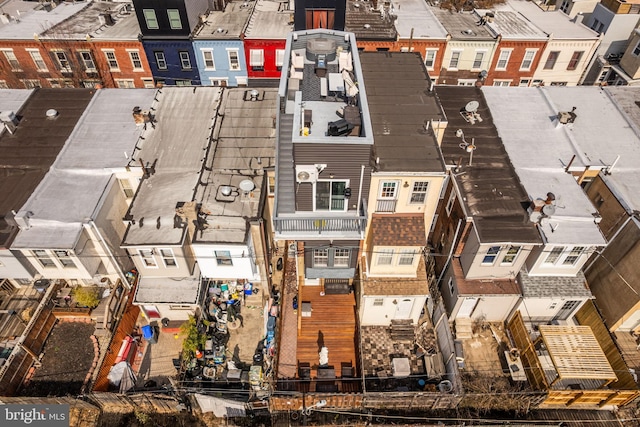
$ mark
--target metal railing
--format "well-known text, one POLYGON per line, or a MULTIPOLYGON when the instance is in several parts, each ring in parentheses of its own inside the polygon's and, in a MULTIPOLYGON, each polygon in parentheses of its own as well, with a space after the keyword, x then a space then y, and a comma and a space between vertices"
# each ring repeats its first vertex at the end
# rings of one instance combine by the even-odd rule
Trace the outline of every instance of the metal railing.
POLYGON ((397 199, 378 199, 376 205, 376 212, 384 212, 391 213, 395 212, 397 203, 397 199))

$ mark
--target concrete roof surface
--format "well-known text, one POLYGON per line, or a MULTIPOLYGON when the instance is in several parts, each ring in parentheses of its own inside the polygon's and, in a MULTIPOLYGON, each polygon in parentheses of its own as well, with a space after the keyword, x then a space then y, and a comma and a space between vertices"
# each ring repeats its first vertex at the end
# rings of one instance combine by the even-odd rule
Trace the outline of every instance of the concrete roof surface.
POLYGON ((496 36, 485 26, 477 26, 478 16, 473 12, 464 11, 459 13, 440 8, 436 6, 431 6, 431 9, 435 16, 440 22, 445 29, 451 36, 453 40, 492 40, 496 36))
POLYGON ((136 159, 150 166, 154 165, 154 171, 148 178, 143 180, 128 212, 136 222, 127 229, 123 244, 127 246, 154 244, 180 244, 186 229, 174 227, 175 210, 177 202, 190 202, 194 199, 207 149, 210 144, 212 129, 222 89, 215 87, 166 87, 158 91, 158 104, 155 111, 156 126, 145 137, 143 148, 136 154, 136 159))
POLYGON ((120 38, 126 33, 128 39, 137 39, 139 32, 139 28, 134 34, 131 30, 131 25, 127 26, 127 32, 123 32, 124 27, 120 27, 120 20, 127 18, 133 18, 137 24, 137 19, 134 12, 126 9, 126 5, 122 3, 103 1, 93 1, 88 3, 88 6, 77 13, 45 31, 41 35, 45 38, 54 38, 85 39, 88 34, 92 35, 105 31, 109 31, 120 38), (101 23, 99 15, 109 13, 115 23, 111 25, 101 23))
POLYGON ((280 39, 285 40, 288 33, 293 30, 292 18, 293 10, 282 10, 285 3, 279 1, 263 0, 258 0, 245 31, 245 38, 260 39, 280 39))
POLYGON ((135 303, 150 303, 193 304, 197 303, 200 286, 200 278, 198 274, 192 277, 141 277, 134 300, 135 303))
POLYGON ((250 101, 249 89, 233 89, 225 91, 220 110, 224 116, 214 135, 214 143, 206 163, 210 170, 202 177, 207 186, 199 186, 197 198, 202 204, 202 210, 208 212, 206 219, 207 227, 197 233, 193 242, 238 243, 246 243, 248 228, 247 220, 256 219, 260 216, 259 208, 263 193, 264 168, 275 167, 275 134, 274 119, 277 103, 277 89, 259 89, 259 101, 250 101), (222 195, 222 186, 229 186, 232 192, 229 196, 222 195), (254 187, 245 191, 242 187, 249 184, 254 187))
POLYGON ((412 29, 414 39, 429 39, 444 40, 448 33, 434 14, 431 7, 430 8, 424 0, 394 0, 392 6, 392 11, 398 18, 395 23, 398 34, 401 39, 407 39, 411 37, 412 29))
POLYGON ((518 12, 514 10, 508 5, 495 5, 494 9, 475 9, 478 19, 491 11, 494 15, 492 22, 484 24, 496 34, 500 34, 503 38, 510 39, 524 39, 528 40, 535 39, 547 39, 548 34, 537 27, 518 12))
POLYGON ((33 40, 35 34, 41 34, 52 27, 77 13, 90 4, 85 2, 71 3, 65 2, 60 4, 49 12, 42 10, 33 10, 20 15, 19 20, 11 22, 0 27, 0 39, 24 39, 33 40))
POLYGON ((199 26, 198 30, 194 34, 194 39, 212 40, 225 39, 238 39, 242 33, 248 21, 255 3, 236 0, 233 0, 228 3, 223 11, 210 11, 204 24, 199 26))
POLYGON ((599 34, 581 23, 573 22, 569 16, 559 10, 553 11, 544 11, 531 1, 523 0, 507 0, 507 5, 523 15, 536 26, 545 32, 552 35, 554 39, 597 39, 599 34))
POLYGON ((362 52, 360 56, 363 72, 364 83, 367 91, 370 114, 373 126, 375 156, 380 158, 378 170, 384 172, 444 172, 444 166, 441 154, 433 134, 424 130, 425 121, 437 121, 446 118, 433 92, 429 91, 430 81, 420 55, 416 53, 382 52, 362 52))
MULTIPOLYGON (((588 113, 578 106, 576 122, 570 125, 560 125, 555 117, 560 111, 572 111, 571 105, 579 105, 572 88, 561 88, 569 90, 559 91, 554 88, 508 88, 504 91, 497 91, 495 87, 483 87, 483 92, 492 113, 495 125, 518 176, 531 200, 544 199, 549 191, 555 195, 555 213, 540 223, 540 229, 549 243, 601 245, 606 243, 594 219, 595 208, 573 176, 564 171, 575 153, 574 165, 583 167, 602 162, 602 153, 584 149, 583 142, 596 139, 601 140, 604 135, 596 117, 591 121, 588 113)), ((601 110, 602 106, 594 106, 592 110, 601 110)), ((599 89, 591 87, 594 96, 599 89)), ((602 112, 605 117, 610 114, 602 112)))
POLYGON ((138 20, 134 12, 129 13, 131 14, 122 14, 116 15, 116 24, 112 26, 101 26, 90 34, 93 39, 100 40, 138 40, 138 37, 141 32, 138 20))

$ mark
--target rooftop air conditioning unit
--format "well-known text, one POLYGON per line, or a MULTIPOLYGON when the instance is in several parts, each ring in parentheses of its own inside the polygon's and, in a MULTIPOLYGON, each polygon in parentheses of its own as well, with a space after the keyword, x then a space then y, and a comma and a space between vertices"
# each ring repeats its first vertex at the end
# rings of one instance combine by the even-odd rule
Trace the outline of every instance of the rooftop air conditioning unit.
POLYGON ((296 181, 299 183, 314 183, 317 179, 318 171, 315 165, 296 165, 296 181))

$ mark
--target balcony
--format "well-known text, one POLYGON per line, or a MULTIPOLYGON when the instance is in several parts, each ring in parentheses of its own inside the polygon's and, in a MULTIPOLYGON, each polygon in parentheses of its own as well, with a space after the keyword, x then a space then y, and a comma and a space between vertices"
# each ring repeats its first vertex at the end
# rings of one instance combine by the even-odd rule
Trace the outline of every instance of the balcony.
POLYGON ((376 203, 376 213, 394 213, 396 210, 397 200, 395 199, 378 199, 376 203))
POLYGON ((360 239, 366 227, 366 216, 358 215, 342 215, 304 216, 300 213, 290 216, 280 216, 273 219, 276 235, 281 238, 297 239, 319 237, 317 236, 330 237, 355 238, 360 239))

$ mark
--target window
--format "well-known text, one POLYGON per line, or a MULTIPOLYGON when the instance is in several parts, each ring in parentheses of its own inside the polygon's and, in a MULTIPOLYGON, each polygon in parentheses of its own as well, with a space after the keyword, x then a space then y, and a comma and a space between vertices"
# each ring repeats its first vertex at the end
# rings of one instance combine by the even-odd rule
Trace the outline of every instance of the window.
POLYGON ((461 53, 460 51, 452 51, 448 69, 449 68, 452 69, 457 69, 458 66, 461 53))
POLYGON ((0 89, 9 89, 9 87, 6 81, 7 80, 0 80, 0 89))
POLYGON ((203 59, 205 67, 205 69, 210 70, 215 70, 215 65, 213 55, 213 51, 211 50, 202 50, 203 59))
POLYGON ((425 202, 427 193, 428 185, 428 181, 417 181, 413 183, 413 187, 412 192, 410 198, 410 204, 421 204, 425 202))
POLYGON ((134 194, 134 191, 128 179, 118 179, 119 182, 124 194, 126 198, 133 198, 134 194))
POLYGON ((176 86, 190 86, 192 85, 192 81, 189 79, 176 79, 175 82, 176 86))
POLYGON ((567 82, 552 82, 551 81, 550 86, 567 86, 567 82))
POLYGON ((275 64, 278 70, 281 71, 282 68, 284 64, 284 58, 285 50, 281 49, 276 49, 275 64))
POLYGON ((502 51, 501 49, 500 55, 497 62, 496 67, 497 70, 505 70, 507 67, 508 62, 511 54, 511 50, 507 50, 503 49, 502 51))
POLYGON ((90 72, 95 72, 96 70, 95 62, 90 51, 81 51, 80 50, 79 55, 83 64, 85 71, 90 72))
POLYGON ((472 67, 472 69, 479 69, 481 68, 485 53, 484 51, 476 51, 475 56, 472 67))
POLYGON ((116 56, 114 51, 104 51, 110 70, 119 70, 119 65, 117 61, 116 56))
POLYGON ((392 265, 392 261, 394 253, 394 249, 380 249, 377 258, 377 265, 392 265))
POLYGON ((171 268, 173 267, 177 267, 177 263, 172 249, 168 248, 164 248, 166 249, 160 249, 160 254, 162 258, 165 267, 171 268))
POLYGON ((445 208, 448 216, 450 216, 451 212, 455 202, 455 191, 452 190, 449 199, 445 208))
POLYGON ((233 264, 231 256, 229 251, 215 251, 215 255, 218 267, 219 266, 232 266, 233 264))
POLYGON ((399 254, 398 265, 413 265, 415 258, 416 254, 414 250, 403 249, 405 250, 401 250, 399 254))
POLYGON ((157 268, 158 266, 155 259, 153 250, 149 249, 139 249, 138 251, 141 258, 141 260, 145 267, 150 268, 157 268))
POLYGON ((500 87, 506 87, 510 86, 511 82, 511 80, 494 80, 493 82, 493 86, 500 87))
POLYGON ((327 267, 328 265, 328 249, 314 249, 313 256, 313 263, 314 267, 327 267))
POLYGON ((115 79, 116 86, 119 88, 135 88, 135 84, 133 79, 115 79))
POLYGON ((473 86, 476 84, 477 80, 475 79, 459 79, 457 85, 460 86, 473 86))
POLYGON ((398 182, 396 181, 383 181, 381 184, 379 197, 381 198, 388 199, 392 199, 396 197, 396 192, 398 184, 398 182))
POLYGON ((544 262, 544 264, 554 264, 557 262, 564 250, 564 247, 560 246, 562 247, 554 247, 547 256, 544 262))
POLYGON ((159 29, 159 27, 156 15, 155 10, 151 9, 143 9, 143 14, 144 16, 147 29, 159 29))
POLYGON ((182 29, 182 25, 179 10, 175 9, 168 9, 167 12, 171 29, 182 29))
POLYGON ((519 86, 522 87, 528 87, 530 85, 531 81, 530 79, 521 79, 519 83, 519 86))
POLYGON ((28 89, 41 88, 42 86, 40 80, 34 79, 23 79, 22 81, 26 89, 28 89))
POLYGON ((140 51, 128 51, 132 65, 134 69, 135 70, 139 71, 143 70, 143 67, 139 52, 140 51))
POLYGON ((144 86, 144 88, 154 88, 155 86, 153 80, 153 79, 148 78, 144 78, 142 79, 141 79, 144 86))
POLYGON ((425 53, 425 65, 428 70, 433 70, 435 66, 435 62, 437 51, 438 50, 431 49, 427 49, 425 53))
POLYGON ((71 66, 66 54, 66 52, 62 51, 54 51, 54 56, 58 63, 59 67, 59 69, 63 72, 71 72, 71 66))
POLYGON ((510 246, 506 253, 501 262, 501 265, 512 265, 517 257, 521 249, 521 246, 510 246))
POLYGON ((413 52, 414 51, 414 47, 409 48, 408 46, 403 46, 405 47, 401 47, 400 51, 403 52, 411 52, 409 51, 413 52))
POLYGON ((437 224, 438 219, 439 215, 437 212, 433 217, 430 228, 429 233, 433 233, 437 224))
POLYGON ((156 59, 157 68, 160 70, 166 70, 167 68, 167 64, 164 52, 161 51, 157 51, 153 53, 156 59))
POLYGON ((56 266, 53 260, 52 259, 45 250, 35 250, 31 252, 33 253, 33 255, 44 268, 55 268, 56 266))
POLYGON ((237 50, 227 50, 228 54, 229 64, 230 70, 240 70, 239 55, 237 50))
POLYGON ((96 88, 101 82, 97 80, 85 80, 81 82, 81 87, 88 88, 96 88))
POLYGON ((46 71, 48 70, 46 65, 42 57, 40 52, 37 50, 29 50, 29 53, 38 71, 46 71))
POLYGON ((268 190, 270 195, 271 195, 275 194, 275 187, 276 181, 275 176, 271 175, 269 175, 268 178, 268 190))
POLYGON ((315 210, 324 211, 343 211, 347 210, 348 205, 347 205, 345 196, 347 187, 347 181, 317 181, 315 185, 315 210))
POLYGON ((534 50, 527 50, 524 55, 523 60, 520 67, 520 70, 530 70, 532 66, 533 61, 535 57, 536 51, 534 50))
POLYGON ((349 264, 350 258, 350 251, 347 249, 334 249, 334 267, 349 267, 350 263, 349 264))
POLYGON ((535 87, 543 86, 544 84, 543 80, 538 79, 534 79, 532 82, 532 86, 535 87))
POLYGON ((567 70, 576 70, 579 62, 584 53, 584 51, 575 51, 572 56, 570 60, 568 65, 567 70))
POLYGON ((181 63, 181 67, 184 71, 185 70, 191 69, 191 63, 189 55, 189 53, 185 51, 183 51, 179 52, 179 54, 181 63))
POLYGON ((226 87, 227 85, 228 78, 210 78, 211 85, 214 86, 226 87))
POLYGON ((250 65, 253 71, 264 71, 264 50, 260 49, 250 49, 250 65))
POLYGON ((558 51, 550 51, 546 61, 544 67, 545 70, 549 70, 553 69, 559 56, 560 52, 558 51))
POLYGON ((12 49, 6 49, 8 50, 3 50, 4 55, 10 66, 12 71, 20 71, 22 70, 20 65, 12 49))
POLYGON ((64 268, 76 268, 75 264, 71 258, 68 251, 62 250, 55 250, 54 253, 59 262, 62 266, 64 268))
POLYGON ((383 306, 384 304, 384 299, 382 298, 375 298, 373 302, 373 306, 383 306))
POLYGON ((482 263, 484 265, 493 265, 501 249, 501 247, 499 246, 491 246, 493 247, 489 247, 486 254, 483 258, 482 263))
POLYGON ((578 260, 586 250, 586 247, 582 246, 575 246, 564 259, 562 264, 565 265, 575 265, 578 260))
POLYGON ((565 13, 567 13, 569 6, 569 0, 563 0, 560 6, 560 10, 565 13))

